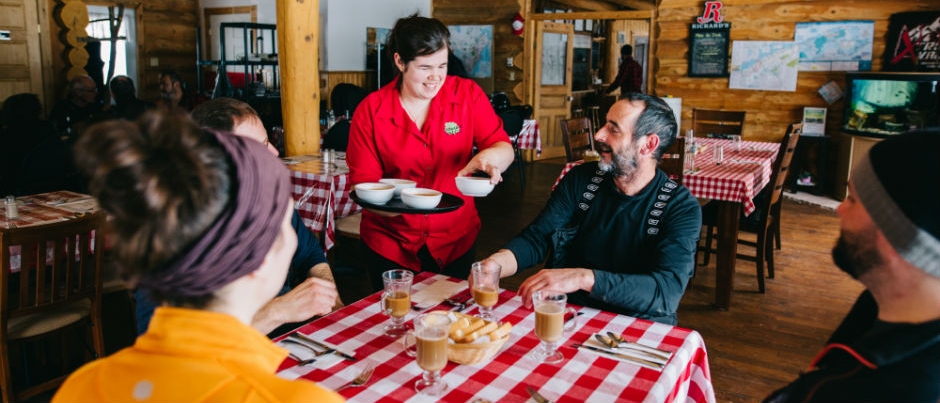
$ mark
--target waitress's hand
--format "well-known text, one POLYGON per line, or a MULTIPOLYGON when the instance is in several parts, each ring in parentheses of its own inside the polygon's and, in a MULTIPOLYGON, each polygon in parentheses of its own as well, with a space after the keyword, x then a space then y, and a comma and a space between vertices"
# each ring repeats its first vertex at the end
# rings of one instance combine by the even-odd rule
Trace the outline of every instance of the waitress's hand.
POLYGON ((512 147, 509 143, 500 142, 489 148, 482 150, 476 154, 458 174, 458 176, 465 176, 470 175, 476 172, 484 172, 490 176, 490 183, 495 185, 502 181, 501 172, 505 171, 513 161, 514 155, 512 147))

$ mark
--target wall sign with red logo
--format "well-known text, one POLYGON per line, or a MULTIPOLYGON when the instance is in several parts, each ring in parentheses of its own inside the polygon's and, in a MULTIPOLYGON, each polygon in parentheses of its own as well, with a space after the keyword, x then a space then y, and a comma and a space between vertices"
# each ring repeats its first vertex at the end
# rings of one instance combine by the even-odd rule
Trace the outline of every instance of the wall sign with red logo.
POLYGON ((703 15, 696 18, 696 22, 690 25, 688 77, 728 77, 728 63, 730 40, 730 22, 725 22, 721 14, 722 2, 718 1, 706 1, 703 15))

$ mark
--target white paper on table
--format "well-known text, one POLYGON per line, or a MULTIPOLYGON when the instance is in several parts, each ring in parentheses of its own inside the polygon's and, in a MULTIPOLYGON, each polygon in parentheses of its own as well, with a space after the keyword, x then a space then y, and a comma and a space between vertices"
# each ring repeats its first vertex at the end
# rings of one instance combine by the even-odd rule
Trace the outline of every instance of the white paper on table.
POLYGON ((445 280, 441 280, 423 288, 419 291, 412 293, 411 298, 412 302, 421 307, 428 307, 438 305, 445 299, 449 298, 466 288, 465 284, 445 280))
POLYGON ((55 207, 62 209, 75 213, 84 213, 94 211, 98 206, 97 200, 93 198, 89 197, 89 198, 82 199, 69 202, 58 205, 55 207))

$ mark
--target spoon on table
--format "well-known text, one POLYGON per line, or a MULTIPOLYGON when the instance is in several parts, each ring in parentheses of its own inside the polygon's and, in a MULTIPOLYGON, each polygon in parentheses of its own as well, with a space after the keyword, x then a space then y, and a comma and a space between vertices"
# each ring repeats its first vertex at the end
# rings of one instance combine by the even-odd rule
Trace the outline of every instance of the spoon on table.
POLYGON ((608 336, 597 334, 594 336, 603 344, 611 348, 624 348, 645 353, 649 355, 668 360, 671 356, 670 352, 652 347, 646 346, 638 343, 630 342, 624 339, 619 335, 612 332, 607 332, 608 336))

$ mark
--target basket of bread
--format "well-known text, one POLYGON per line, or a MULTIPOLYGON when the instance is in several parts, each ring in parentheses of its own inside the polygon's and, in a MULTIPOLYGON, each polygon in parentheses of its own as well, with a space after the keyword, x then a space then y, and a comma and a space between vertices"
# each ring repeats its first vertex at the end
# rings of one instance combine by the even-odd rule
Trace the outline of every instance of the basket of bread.
POLYGON ((457 312, 446 312, 453 321, 450 326, 449 335, 450 341, 448 345, 448 360, 460 364, 474 364, 487 360, 496 354, 509 338, 512 325, 507 322, 500 323, 493 321, 487 321, 477 317, 457 312))

